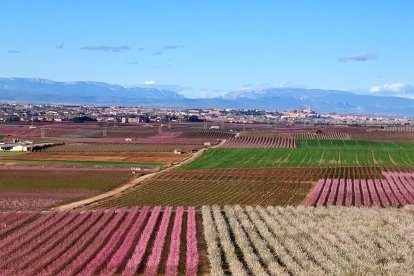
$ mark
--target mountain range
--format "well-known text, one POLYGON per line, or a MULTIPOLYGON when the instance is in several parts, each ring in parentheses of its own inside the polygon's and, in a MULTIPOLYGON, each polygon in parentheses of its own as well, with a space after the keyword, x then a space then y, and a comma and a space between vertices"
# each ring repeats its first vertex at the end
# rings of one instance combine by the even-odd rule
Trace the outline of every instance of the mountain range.
POLYGON ((252 109, 283 110, 311 106, 315 111, 326 112, 372 114, 395 115, 414 115, 414 99, 357 94, 344 91, 297 88, 273 88, 258 90, 235 91, 220 97, 208 98, 187 98, 177 92, 164 89, 145 87, 128 87, 100 82, 83 81, 69 82, 58 82, 44 79, 28 78, 0 78, 0 102, 68 104, 106 105, 168 107, 187 108, 247 108, 252 109))

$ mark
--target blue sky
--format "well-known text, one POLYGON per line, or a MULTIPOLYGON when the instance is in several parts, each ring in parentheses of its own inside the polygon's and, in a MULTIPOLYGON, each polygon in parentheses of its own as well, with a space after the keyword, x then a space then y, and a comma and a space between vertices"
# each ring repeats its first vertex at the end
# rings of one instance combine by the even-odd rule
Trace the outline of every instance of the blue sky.
POLYGON ((1 1, 0 18, 0 77, 38 77, 61 81, 84 80, 102 81, 124 85, 170 85, 190 97, 219 95, 232 90, 287 86, 329 89, 337 89, 382 94, 405 95, 414 94, 414 46, 414 0, 305 1, 226 1, 220 0, 198 1, 64 1, 1 1))

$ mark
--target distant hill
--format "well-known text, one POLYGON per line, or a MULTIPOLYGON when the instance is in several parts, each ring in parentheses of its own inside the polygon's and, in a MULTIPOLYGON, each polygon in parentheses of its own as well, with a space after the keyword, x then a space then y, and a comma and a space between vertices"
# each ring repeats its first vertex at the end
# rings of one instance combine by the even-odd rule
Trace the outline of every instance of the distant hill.
POLYGON ((186 98, 178 93, 170 90, 144 87, 127 87, 99 82, 80 81, 74 82, 57 82, 44 79, 12 78, 0 78, 0 101, 31 103, 80 104, 99 105, 129 105, 165 107, 200 108, 241 108, 264 109, 277 109, 281 110, 311 106, 315 110, 325 112, 363 113, 393 115, 414 115, 414 100, 405 98, 363 95, 342 91, 295 88, 276 88, 252 91, 237 91, 229 93, 221 97, 192 99, 186 98))
POLYGON ((44 79, 12 78, 0 78, 0 101, 30 102, 37 103, 57 103, 80 104, 92 104, 135 105, 139 103, 146 104, 151 104, 166 100, 178 100, 184 97, 175 92, 161 89, 134 87, 128 88, 118 85, 109 84, 101 82, 78 81, 74 82, 57 82, 44 79))

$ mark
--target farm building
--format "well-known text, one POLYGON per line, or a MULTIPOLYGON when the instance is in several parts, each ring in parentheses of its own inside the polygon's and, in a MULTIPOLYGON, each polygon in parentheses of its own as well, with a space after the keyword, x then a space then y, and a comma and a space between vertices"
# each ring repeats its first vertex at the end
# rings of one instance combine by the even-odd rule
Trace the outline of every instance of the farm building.
POLYGON ((17 152, 22 151, 20 152, 32 151, 33 145, 33 143, 31 142, 16 142, 14 143, 0 143, 0 151, 10 151, 17 152))
POLYGON ((180 149, 175 149, 174 152, 174 154, 185 154, 183 153, 185 152, 180 149))

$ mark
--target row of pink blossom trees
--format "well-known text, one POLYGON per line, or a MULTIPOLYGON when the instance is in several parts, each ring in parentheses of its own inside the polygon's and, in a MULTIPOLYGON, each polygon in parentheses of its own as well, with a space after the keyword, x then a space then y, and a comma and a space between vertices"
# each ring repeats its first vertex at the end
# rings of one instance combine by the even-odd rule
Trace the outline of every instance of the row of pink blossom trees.
POLYGON ((119 275, 133 275, 142 273, 146 275, 156 275, 160 273, 164 273, 171 276, 183 273, 190 276, 197 275, 199 264, 197 226, 196 219, 197 215, 194 207, 164 207, 158 206, 153 208, 147 207, 141 208, 137 207, 91 211, 52 212, 44 214, 34 213, 15 216, 19 219, 12 224, 10 217, 12 213, 0 213, 0 220, 10 223, 0 231, 0 275, 119 275), (184 267, 184 271, 180 271, 180 267, 184 267))
POLYGON ((306 202, 306 206, 330 206, 334 205, 339 206, 380 206, 384 207, 391 206, 403 206, 409 204, 414 204, 414 178, 411 174, 391 172, 392 173, 383 173, 385 179, 320 179, 308 196, 306 202))

